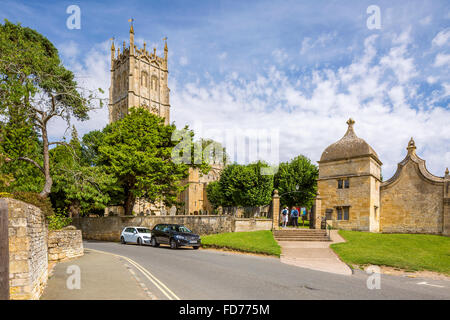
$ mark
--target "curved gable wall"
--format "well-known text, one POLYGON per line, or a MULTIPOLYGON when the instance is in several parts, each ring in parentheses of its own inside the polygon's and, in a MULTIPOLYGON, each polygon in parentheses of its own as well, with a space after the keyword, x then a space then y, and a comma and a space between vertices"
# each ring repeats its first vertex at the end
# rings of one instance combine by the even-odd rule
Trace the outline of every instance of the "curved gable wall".
POLYGON ((400 233, 431 233, 438 234, 442 233, 443 216, 444 206, 443 200, 444 196, 444 179, 439 177, 434 176, 427 171, 425 165, 425 161, 421 159, 413 152, 409 152, 406 158, 399 164, 398 169, 394 176, 389 180, 382 184, 380 192, 381 202, 380 226, 381 232, 400 233))

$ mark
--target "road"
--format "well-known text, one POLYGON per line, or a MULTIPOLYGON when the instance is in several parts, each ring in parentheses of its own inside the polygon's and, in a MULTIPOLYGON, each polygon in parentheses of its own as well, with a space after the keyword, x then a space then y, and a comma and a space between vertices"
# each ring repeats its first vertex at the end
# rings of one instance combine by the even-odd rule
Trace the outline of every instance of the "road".
POLYGON ((159 299, 168 299, 167 291, 174 294, 168 297, 183 299, 216 299, 220 300, 237 299, 261 300, 272 299, 292 299, 296 300, 315 299, 450 299, 450 281, 413 278, 387 275, 381 275, 381 289, 367 289, 368 274, 358 270, 351 276, 346 276, 300 268, 281 263, 277 258, 241 254, 211 250, 193 250, 189 248, 174 250, 164 246, 157 248, 109 242, 84 241, 85 249, 92 249, 119 255, 127 258, 138 266, 145 269, 147 274, 137 269, 136 272, 152 293, 159 299))

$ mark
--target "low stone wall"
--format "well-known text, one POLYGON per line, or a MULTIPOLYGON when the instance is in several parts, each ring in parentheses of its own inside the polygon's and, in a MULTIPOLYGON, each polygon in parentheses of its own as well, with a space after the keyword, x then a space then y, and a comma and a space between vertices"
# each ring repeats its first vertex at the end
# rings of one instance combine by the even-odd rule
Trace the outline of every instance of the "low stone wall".
POLYGON ((177 216, 146 216, 142 217, 128 216, 90 217, 74 217, 72 224, 82 231, 83 239, 107 241, 119 241, 121 232, 126 226, 142 226, 152 229, 156 224, 165 223, 185 225, 195 233, 202 235, 219 233, 245 231, 268 230, 272 229, 272 219, 251 219, 237 218, 227 215, 207 215, 201 216, 189 215, 177 216))
POLYGON ((38 207, 20 201, 3 197, 0 201, 5 202, 8 209, 9 228, 8 226, 9 244, 10 300, 35 299, 39 298, 47 282, 48 276, 47 232, 46 221, 45 216, 38 207))
POLYGON ((152 228, 157 224, 163 223, 178 224, 183 224, 194 232, 202 235, 227 232, 232 232, 233 220, 232 216, 222 215, 216 215, 200 216, 186 215, 180 216, 146 216, 142 217, 130 216, 89 217, 79 217, 73 218, 72 224, 82 231, 83 239, 109 241, 119 241, 121 232, 126 226, 140 226, 152 228))
POLYGON ((48 238, 48 256, 49 262, 58 262, 73 258, 79 257, 83 255, 84 251, 83 249, 82 234, 81 230, 76 230, 75 226, 70 226, 60 230, 49 231, 48 238))
POLYGON ((267 230, 271 230, 272 228, 272 219, 263 219, 243 218, 236 218, 234 221, 234 232, 243 232, 252 231, 267 230))

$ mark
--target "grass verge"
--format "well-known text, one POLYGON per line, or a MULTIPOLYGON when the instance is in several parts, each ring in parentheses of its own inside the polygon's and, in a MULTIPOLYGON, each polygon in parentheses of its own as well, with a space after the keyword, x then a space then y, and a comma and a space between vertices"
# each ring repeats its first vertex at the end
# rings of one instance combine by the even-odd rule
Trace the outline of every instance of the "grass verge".
POLYGON ((264 254, 277 256, 279 257, 281 253, 281 248, 275 240, 271 231, 265 231, 241 232, 226 233, 202 236, 202 246, 205 248, 223 248, 246 252, 264 254))
POLYGON ((409 271, 418 271, 425 270, 437 272, 450 275, 450 237, 434 235, 410 234, 385 234, 351 231, 340 230, 339 234, 348 242, 332 244, 331 247, 346 264, 362 266, 371 265, 380 265, 403 269, 409 271))

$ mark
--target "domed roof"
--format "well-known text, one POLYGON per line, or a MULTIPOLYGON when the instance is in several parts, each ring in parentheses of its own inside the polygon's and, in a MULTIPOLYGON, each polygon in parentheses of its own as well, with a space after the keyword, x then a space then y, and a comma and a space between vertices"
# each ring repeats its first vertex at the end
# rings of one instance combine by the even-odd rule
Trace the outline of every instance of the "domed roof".
POLYGON ((353 126, 355 122, 351 117, 347 122, 348 126, 348 129, 345 135, 338 141, 332 144, 326 148, 321 157, 320 162, 324 162, 340 160, 358 157, 366 156, 370 156, 376 160, 377 162, 381 164, 377 154, 367 142, 356 135, 353 129, 353 126))

